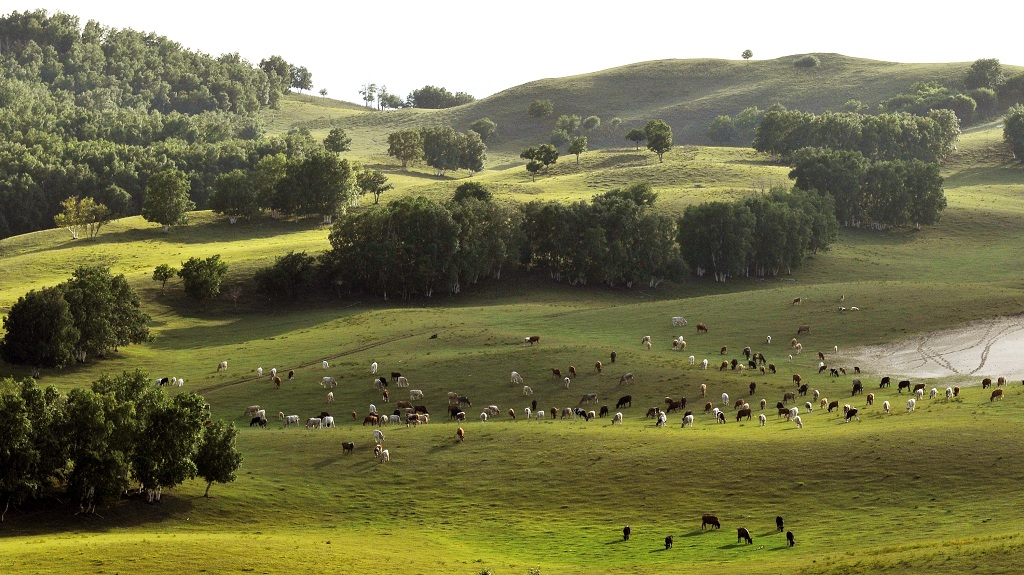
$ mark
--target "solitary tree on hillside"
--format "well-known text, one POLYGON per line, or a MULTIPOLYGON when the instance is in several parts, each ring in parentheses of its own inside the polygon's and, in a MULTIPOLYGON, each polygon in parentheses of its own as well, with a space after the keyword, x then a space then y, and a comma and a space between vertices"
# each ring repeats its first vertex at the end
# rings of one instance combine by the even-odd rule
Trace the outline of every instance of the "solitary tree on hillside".
POLYGON ((670 150, 673 144, 672 139, 672 132, 670 126, 662 120, 652 120, 645 126, 644 131, 647 143, 647 148, 657 154, 659 158, 659 162, 663 162, 663 154, 670 150))
POLYGON ((328 92, 326 88, 322 88, 319 92, 319 93, 321 96, 322 97, 326 97, 328 94, 328 92))
POLYGON ((579 136, 572 139, 569 145, 568 152, 575 155, 577 165, 579 165, 579 156, 583 153, 587 151, 587 146, 588 144, 586 136, 579 136))
POLYGON ((217 420, 204 427, 203 434, 194 458, 197 475, 208 482, 204 497, 209 497, 209 490, 214 482, 223 483, 229 483, 236 479, 235 472, 242 463, 242 455, 235 447, 235 441, 237 430, 233 423, 226 423, 222 420, 217 420))
POLYGON ((477 133, 482 141, 486 143, 493 137, 496 131, 496 123, 486 117, 471 123, 468 129, 477 133))
POLYGON ((203 259, 193 257, 182 263, 182 267, 176 274, 183 279, 185 291, 188 295, 200 302, 217 296, 220 292, 220 286, 229 266, 221 260, 219 254, 203 259))
POLYGON ((304 66, 293 68, 292 87, 299 89, 300 91, 312 89, 312 76, 310 71, 304 66))
POLYGON ((153 280, 161 282, 161 286, 162 292, 165 288, 166 282, 175 276, 178 270, 167 264, 160 264, 154 269, 153 280))
POLYGON ((394 188, 394 186, 388 182, 386 175, 379 171, 375 170, 363 170, 357 176, 357 184, 362 194, 371 193, 374 199, 374 204, 378 204, 380 196, 385 192, 394 188))
POLYGON ((632 141, 636 145, 636 149, 639 150, 639 145, 646 141, 646 135, 643 129, 632 129, 627 133, 626 138, 627 140, 632 141))
POLYGON ((170 226, 183 224, 187 223, 187 213, 195 208, 195 204, 189 199, 190 183, 188 176, 184 172, 172 168, 152 175, 146 185, 146 192, 141 211, 143 218, 149 221, 161 224, 165 233, 169 231, 170 226))
POLYGON ((528 109, 528 113, 531 117, 538 118, 546 117, 553 113, 554 107, 550 99, 538 99, 530 102, 528 109))
POLYGON ((744 60, 748 60, 753 57, 753 52, 748 49, 743 51, 741 55, 744 60))
POLYGON ((397 158, 402 162, 402 167, 406 169, 409 163, 422 159, 424 153, 423 138, 418 130, 404 130, 399 132, 395 132, 388 135, 388 155, 397 158))
POLYGON ((324 140, 324 144, 326 149, 333 152, 344 152, 350 150, 351 142, 351 138, 347 136, 345 130, 341 128, 333 128, 324 140))
POLYGON ((55 224, 59 227, 65 227, 71 234, 73 239, 78 239, 81 229, 87 230, 88 236, 94 239, 98 234, 100 229, 107 221, 111 212, 105 205, 95 202, 93 198, 88 197, 80 200, 76 195, 68 198, 61 203, 63 211, 54 217, 55 224))

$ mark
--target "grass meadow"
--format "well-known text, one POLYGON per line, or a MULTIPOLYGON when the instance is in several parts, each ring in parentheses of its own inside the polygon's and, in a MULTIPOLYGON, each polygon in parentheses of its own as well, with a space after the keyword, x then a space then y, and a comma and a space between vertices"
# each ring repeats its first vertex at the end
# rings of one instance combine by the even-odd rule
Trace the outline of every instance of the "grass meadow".
MULTIPOLYGON (((580 573, 813 573, 1015 573, 1024 544, 1018 511, 1024 504, 1019 436, 1024 417, 1024 386, 1010 386, 1004 401, 992 403, 974 380, 928 382, 928 386, 965 385, 960 398, 925 400, 907 414, 904 395, 877 386, 881 374, 862 364, 864 387, 878 395, 874 407, 850 395, 851 378, 817 375, 818 350, 853 373, 844 351, 981 319, 1022 313, 1024 270, 1020 265, 1024 172, 1000 147, 1001 130, 992 125, 964 133, 957 155, 943 167, 949 206, 937 225, 917 231, 842 230, 839 243, 779 280, 736 279, 723 285, 693 278, 653 289, 572 288, 522 273, 433 300, 326 299, 272 306, 245 289, 202 307, 187 300, 177 279, 164 289, 150 278, 155 265, 218 254, 231 266, 225 287, 244 286, 254 270, 291 250, 314 253, 327 249, 327 229, 309 222, 261 220, 232 226, 206 211, 168 234, 136 217, 110 223, 96 240, 71 240, 59 229, 0 241, 0 314, 30 289, 61 283, 79 263, 105 263, 137 287, 152 318, 153 343, 122 349, 116 357, 42 374, 41 383, 68 388, 87 385, 101 374, 142 367, 155 377, 178 376, 213 405, 213 415, 238 424, 244 461, 233 484, 214 484, 208 500, 198 479, 168 491, 156 506, 132 497, 101 508, 97 517, 74 516, 71 506, 12 509, 0 529, 0 561, 5 573, 293 572, 315 570, 470 574, 580 573), (425 395, 432 422, 415 428, 385 426, 390 463, 373 461, 371 430, 360 423, 371 402, 387 413, 408 392, 391 386, 392 405, 383 404, 371 385, 373 360, 384 374, 401 371, 425 395), (773 405, 792 389, 794 372, 825 397, 861 408, 859 423, 817 408, 803 415, 803 429, 776 417, 773 405), (634 396, 621 427, 604 420, 523 420, 523 408, 535 399, 539 408, 574 406, 590 391, 613 410, 620 395, 634 396), (730 404, 724 426, 703 413, 704 401, 720 404, 723 391, 734 399, 768 400, 767 425, 737 420, 730 404), (675 412, 664 429, 643 415, 666 397, 684 398, 698 416, 691 430, 675 412), (766 354, 777 375, 716 369, 747 345, 766 354), (445 410, 448 390, 471 398, 466 443, 458 443, 445 410), (326 408, 341 425, 325 430, 283 429, 275 414, 315 415, 326 408), (258 403, 272 416, 269 429, 248 428, 243 409, 258 403), (297 373, 279 389, 254 373, 257 367, 297 373), (813 327, 791 362, 788 341, 805 322, 813 327), (571 365, 579 372, 567 391, 550 370, 571 365), (781 514, 798 542, 792 549, 775 529, 774 517, 781 514), (326 374, 339 380, 331 406, 319 381, 326 374), (476 416, 489 403, 501 407, 502 415, 482 424, 476 416), (723 529, 701 531, 702 513, 718 514, 723 529), (522 373, 534 396, 508 382, 511 370, 522 373), (737 544, 737 527, 750 529, 754 545, 737 544), (669 341, 680 334, 688 340, 686 352, 672 351, 669 341), (863 312, 838 314, 839 296, 863 312), (690 354, 713 365, 707 372, 687 363, 690 354), (354 441, 355 453, 341 454, 341 441, 354 441), (686 316, 689 326, 672 327, 672 316, 686 316), (618 384, 625 372, 635 373, 635 384, 618 384), (653 350, 639 346, 643 335, 652 335, 653 350), (708 323, 710 334, 696 335, 696 323, 708 323), (538 345, 522 345, 527 335, 541 335, 538 345), (621 540, 625 523, 633 527, 630 542, 621 540), (671 533, 675 548, 665 551, 662 540, 671 533)), ((758 182, 785 181, 787 171, 750 150, 685 146, 671 151, 660 165, 651 153, 618 147, 565 158, 535 181, 512 159, 472 177, 490 185, 500 201, 579 200, 635 181, 652 181, 665 212, 678 215, 690 203, 753 194, 758 182)), ((383 201, 408 193, 445 197, 463 177, 437 178, 421 167, 404 172, 382 159, 372 140, 382 133, 368 118, 365 138, 352 138, 360 162, 384 166, 397 187, 383 201)), ((24 377, 26 369, 0 364, 0 373, 24 377)), ((360 110, 340 106, 332 113, 359 116, 360 110)), ((315 120, 322 110, 305 110, 303 121, 315 120)))

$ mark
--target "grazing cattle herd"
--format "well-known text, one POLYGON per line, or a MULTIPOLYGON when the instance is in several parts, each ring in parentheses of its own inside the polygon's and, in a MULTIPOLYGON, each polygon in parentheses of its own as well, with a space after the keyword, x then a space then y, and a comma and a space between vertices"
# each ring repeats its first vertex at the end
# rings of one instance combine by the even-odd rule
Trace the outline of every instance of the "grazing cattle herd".
MULTIPOLYGON (((827 423, 846 425, 862 421, 862 415, 868 420, 894 414, 889 400, 901 395, 905 388, 910 395, 906 402, 907 415, 934 402, 962 401, 963 394, 960 386, 935 387, 924 397, 928 387, 925 383, 900 380, 894 393, 888 390, 893 378, 889 376, 880 377, 877 392, 866 394, 866 402, 853 405, 855 396, 864 394, 864 382, 859 378, 850 380, 850 404, 822 397, 817 389, 813 390, 814 402, 806 401, 801 408, 787 405, 795 401, 798 394, 806 397, 812 386, 827 385, 826 381, 847 376, 846 368, 837 366, 828 368, 828 376, 812 374, 807 380, 798 373, 791 373, 791 383, 776 381, 758 383, 743 375, 746 367, 752 377, 758 367, 762 376, 777 373, 776 364, 768 364, 764 355, 769 351, 772 337, 764 338, 765 352, 755 352, 748 346, 735 346, 747 360, 722 361, 720 370, 728 373, 692 371, 689 378, 708 380, 693 389, 704 399, 708 392, 720 393, 721 405, 705 402, 702 418, 717 427, 734 417, 736 424, 755 430, 768 428, 767 406, 776 400, 777 420, 785 419, 787 431, 805 434, 805 423, 810 428, 827 423), (741 397, 731 404, 729 391, 741 397), (733 409, 733 415, 727 417, 725 410, 733 409), (756 416, 757 423, 745 424, 756 416), (875 406, 876 397, 881 403, 880 408, 875 406), (759 391, 763 398, 753 398, 759 391), (890 398, 879 397, 885 392, 890 398), (841 406, 842 418, 838 417, 841 406)), ((551 426, 567 420, 589 425, 610 416, 605 425, 621 428, 635 399, 644 398, 642 364, 630 365, 631 358, 624 354, 622 365, 635 371, 620 370, 618 379, 606 379, 602 374, 602 362, 596 362, 594 372, 585 370, 579 374, 569 362, 564 363, 576 389, 584 390, 575 406, 542 408, 534 398, 524 409, 506 406, 504 410, 489 404, 476 415, 482 424, 502 420, 509 422, 538 421, 551 426), (627 386, 632 393, 610 395, 618 398, 612 411, 607 404, 590 410, 590 405, 609 401, 609 393, 627 386)), ((422 382, 421 389, 410 389, 409 401, 398 401, 389 413, 379 413, 372 402, 361 424, 373 426, 373 460, 378 464, 390 463, 394 446, 385 447, 386 439, 382 427, 404 423, 409 429, 429 423, 428 399, 447 397, 449 420, 456 424, 455 443, 466 442, 466 423, 474 414, 466 412, 473 405, 469 398, 453 390, 447 391, 429 382, 422 382)), ((641 405, 636 421, 654 420, 643 424, 667 430, 669 414, 679 413, 680 429, 693 428, 699 420, 694 411, 686 411, 687 399, 681 395, 677 397, 664 397, 663 405, 641 405), (644 420, 640 420, 639 413, 646 413, 644 420)), ((518 370, 510 370, 509 384, 498 383, 522 391, 524 402, 535 396, 535 389, 523 384, 528 376, 536 388, 536 397, 563 392, 570 385, 570 377, 562 377, 562 368, 550 368, 552 377, 561 385, 553 384, 535 371, 527 372, 522 366, 512 366, 518 370)), ((327 411, 305 418, 280 411, 277 416, 284 428, 297 426, 304 420, 306 430, 316 430, 339 425, 327 411)), ((372 380, 372 393, 383 392, 386 401, 389 382, 398 387, 408 387, 408 378, 397 372, 390 372, 391 378, 379 377, 372 380)), ((989 405, 1008 396, 1006 377, 986 378, 979 381, 983 389, 992 388, 989 405)), ((643 336, 640 343, 649 350, 654 347, 681 350, 688 346, 681 336, 666 339, 657 347, 657 337, 643 336)), ((243 417, 248 418, 250 427, 267 428, 266 410, 257 404, 244 408, 243 417)), ((680 359, 678 366, 681 371, 707 369, 708 359, 696 364, 694 355, 687 361, 680 355, 670 355, 680 359)), ((785 533, 785 546, 795 546, 795 537, 792 531, 786 531, 782 516, 776 518, 776 533, 785 533)), ((717 515, 705 514, 701 518, 701 529, 720 529, 722 522, 717 515)), ((737 543, 753 544, 751 530, 737 525, 737 543)), ((838 364, 837 355, 829 358, 819 351, 819 374, 824 372, 828 362, 838 364)), ((358 441, 341 441, 341 454, 351 454, 360 446, 358 441)), ((338 388, 338 380, 332 376, 318 376, 322 388, 338 388)), ((730 347, 704 344, 704 353, 718 349, 721 356, 727 354, 730 347)), ((540 336, 529 336, 522 340, 524 345, 540 344, 540 336)), ((810 325, 798 325, 797 334, 810 335, 810 325)), ((673 535, 664 537, 665 550, 673 549, 673 535)), ((686 320, 678 316, 671 319, 674 327, 686 325, 686 320)), ((217 372, 227 372, 228 361, 221 361, 217 366, 217 372)), ((698 323, 697 334, 709 334, 708 326, 698 323)), ((335 392, 327 393, 327 402, 337 406, 335 392)), ((370 366, 371 375, 376 375, 379 363, 375 360, 370 366)), ((800 343, 793 337, 789 347, 800 351, 800 343)), ((630 540, 630 526, 623 528, 624 540, 630 540)), ((173 383, 169 378, 159 378, 157 384, 173 383)), ((352 411, 353 424, 358 423, 358 412, 352 411)), ((256 368, 257 379, 261 379, 263 368, 256 368)), ((861 374, 860 367, 851 367, 851 372, 861 374)), ((535 351, 520 348, 520 353, 531 354, 535 351)), ((411 372, 415 371, 415 366, 402 365, 411 372)), ((329 369, 328 361, 323 361, 323 369, 329 369)), ((798 297, 793 303, 798 306, 802 301, 798 297)), ((288 369, 289 381, 295 372, 288 369)), ((834 354, 839 346, 830 346, 834 354)), ((832 387, 832 392, 838 393, 842 390, 832 387)), ((420 383, 421 377, 410 372, 420 383)), ((700 399, 695 410, 706 400, 700 399)), ((614 365, 616 353, 610 355, 614 365)), ((506 396, 509 390, 505 388, 501 393, 506 396)), ((276 378, 275 367, 270 373, 276 378)))

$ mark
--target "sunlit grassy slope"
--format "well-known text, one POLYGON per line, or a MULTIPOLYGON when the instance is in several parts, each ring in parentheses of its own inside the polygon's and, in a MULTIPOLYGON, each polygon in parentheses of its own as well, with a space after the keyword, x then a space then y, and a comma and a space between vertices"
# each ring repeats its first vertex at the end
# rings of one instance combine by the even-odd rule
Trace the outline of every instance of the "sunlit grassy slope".
MULTIPOLYGON (((6 573, 286 572, 331 569, 354 573, 385 570, 421 573, 602 573, 1014 573, 1024 541, 1018 530, 1023 464, 1014 454, 1024 413, 1024 387, 1011 385, 1003 402, 990 402, 986 391, 968 384, 959 398, 935 398, 905 413, 906 394, 877 387, 881 373, 861 364, 866 391, 878 394, 874 406, 850 394, 851 378, 817 375, 818 349, 836 366, 855 367, 842 351, 982 318, 1022 312, 1024 271, 1020 265, 1023 171, 1003 150, 996 125, 965 132, 956 155, 943 166, 949 205, 938 224, 919 231, 875 232, 843 229, 839 243, 787 277, 765 281, 737 278, 724 285, 695 279, 651 289, 574 288, 518 273, 459 295, 409 302, 323 299, 280 306, 261 301, 250 291, 200 307, 186 300, 176 279, 164 291, 150 279, 154 266, 217 253, 231 266, 227 286, 244 283, 254 269, 291 250, 314 253, 327 249, 328 230, 311 223, 263 220, 231 226, 211 213, 194 213, 192 225, 166 233, 136 217, 114 222, 94 241, 73 241, 57 229, 0 241, 0 312, 30 289, 57 284, 79 263, 106 263, 137 287, 153 320, 153 343, 123 348, 115 357, 59 371, 44 370, 41 382, 68 390, 108 373, 140 367, 157 376, 184 377, 184 390, 202 393, 213 406, 213 415, 239 424, 244 463, 234 484, 214 485, 208 500, 198 480, 168 491, 157 506, 133 498, 100 508, 99 517, 73 516, 71 506, 45 511, 32 505, 10 511, 0 529, 0 564, 6 573), (419 428, 386 427, 390 464, 373 462, 371 431, 360 423, 371 402, 387 412, 409 392, 391 386, 392 402, 384 405, 370 384, 373 360, 384 374, 400 371, 425 395, 432 422, 419 428), (775 403, 791 390, 794 372, 824 397, 861 408, 859 423, 819 409, 802 414, 803 430, 776 416, 775 403), (576 405, 590 391, 611 408, 624 393, 634 396, 621 428, 605 419, 523 421, 523 408, 535 399, 541 409, 576 405), (663 430, 643 415, 666 397, 685 398, 698 415, 694 429, 680 428, 681 414, 674 413, 663 430), (779 367, 776 375, 715 369, 748 345, 779 367), (337 430, 283 429, 274 417, 279 412, 307 417, 326 409, 339 418, 337 430), (457 443, 445 409, 448 390, 471 398, 466 443, 457 443), (767 425, 735 420, 735 399, 767 400, 767 425), (261 404, 274 418, 269 429, 248 428, 243 408, 261 404), (279 390, 255 375, 256 367, 296 372, 279 390), (814 326, 791 363, 787 341, 803 322, 814 326), (774 516, 783 515, 798 544, 790 549, 775 531, 774 516), (567 391, 550 370, 571 365, 579 372, 567 391), (729 423, 719 425, 702 412, 708 400, 725 409, 729 423), (319 382, 325 374, 341 382, 330 405, 319 382), (700 530, 702 512, 722 517, 721 531, 700 530), (511 369, 522 373, 534 396, 508 382, 511 369), (835 308, 839 295, 863 313, 840 315, 835 308), (503 413, 483 424, 477 415, 490 403, 503 413), (670 350, 670 338, 683 334, 689 344, 683 353, 670 350), (754 545, 737 544, 735 528, 752 532, 754 545), (707 372, 687 364, 690 354, 713 364, 707 372), (354 454, 341 455, 341 441, 356 442, 354 454), (671 327, 672 316, 688 317, 686 328, 671 327), (634 537, 623 543, 620 528, 629 523, 634 537), (618 384, 626 371, 636 374, 634 385, 618 384), (650 352, 638 345, 645 334, 655 341, 650 352), (711 333, 697 336, 695 323, 708 323, 711 333), (538 345, 523 346, 526 335, 541 335, 538 345), (663 538, 673 533, 675 548, 664 551, 663 538), (883 400, 891 401, 893 414, 881 414, 883 400), (221 359, 229 362, 227 373, 214 370, 221 359)), ((638 181, 653 182, 663 210, 674 215, 696 201, 744 198, 761 184, 785 180, 787 170, 750 151, 680 145, 660 164, 649 152, 617 147, 562 160, 534 182, 512 161, 472 176, 491 185, 499 201, 575 200, 638 181)), ((459 180, 389 168, 395 198, 409 193, 444 198, 459 180)), ((366 124, 368 139, 385 137, 390 125, 366 124)), ((740 72, 769 63, 721 63, 740 72)), ((373 162, 373 146, 359 143, 362 161, 373 162)), ((0 364, 0 373, 25 376, 26 369, 0 364)), ((337 115, 366 116, 361 110, 337 108, 337 115)), ((310 108, 302 121, 316 120, 322 110, 310 108)))

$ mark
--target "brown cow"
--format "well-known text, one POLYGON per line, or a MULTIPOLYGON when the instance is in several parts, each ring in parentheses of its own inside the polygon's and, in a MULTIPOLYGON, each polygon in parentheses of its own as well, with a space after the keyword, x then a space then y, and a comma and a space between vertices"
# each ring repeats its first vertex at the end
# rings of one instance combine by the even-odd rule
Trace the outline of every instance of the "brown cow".
POLYGON ((729 368, 729 362, 727 361, 723 361, 720 366, 720 371, 723 371, 729 368))
POLYGON ((601 361, 597 361, 594 366, 597 373, 601 375, 602 371, 603 365, 601 361))
POLYGON ((552 376, 557 378, 561 378, 561 373, 560 369, 556 368, 552 368, 551 370, 552 372, 552 376))
POLYGON ((697 332, 698 334, 703 333, 708 333, 709 329, 706 325, 702 323, 698 323, 697 328, 696 326, 697 332))
POLYGON ((998 386, 1002 386, 1006 385, 1006 378, 1002 376, 1001 376, 997 378, 996 385, 998 386))
POLYGON ((983 389, 985 389, 991 386, 992 382, 991 378, 984 378, 982 381, 982 385, 983 389))
POLYGON ((744 416, 748 420, 750 420, 752 415, 752 409, 747 408, 745 409, 741 409, 737 411, 737 416, 736 421, 739 422, 744 416))
POLYGON ((350 442, 342 442, 343 455, 345 453, 352 453, 354 448, 354 443, 350 442))
POLYGON ((1002 400, 1004 395, 1004 390, 1002 389, 995 389, 991 394, 990 398, 990 402, 995 400, 996 399, 1002 400))
POLYGON ((802 302, 802 298, 798 297, 796 298, 794 298, 791 305, 800 305, 802 302))
POLYGON ((728 349, 728 347, 726 346, 722 346, 720 350, 720 355, 724 355, 727 353, 728 349))
POLYGON ((540 340, 540 336, 530 336, 524 339, 525 343, 532 345, 539 342, 540 340))
POLYGON ((710 525, 711 527, 716 528, 720 528, 720 522, 717 516, 706 514, 702 515, 702 529, 710 525))
POLYGON ((797 387, 801 384, 802 377, 798 374, 793 374, 792 380, 797 387))
POLYGON ((799 334, 804 333, 810 334, 810 325, 808 324, 803 324, 799 326, 798 327, 797 335, 801 335, 799 334))

